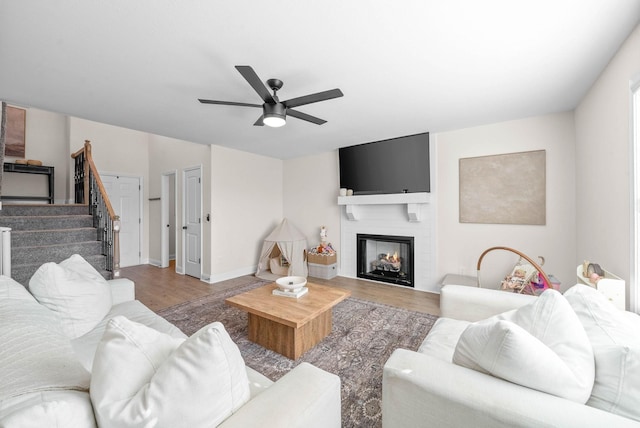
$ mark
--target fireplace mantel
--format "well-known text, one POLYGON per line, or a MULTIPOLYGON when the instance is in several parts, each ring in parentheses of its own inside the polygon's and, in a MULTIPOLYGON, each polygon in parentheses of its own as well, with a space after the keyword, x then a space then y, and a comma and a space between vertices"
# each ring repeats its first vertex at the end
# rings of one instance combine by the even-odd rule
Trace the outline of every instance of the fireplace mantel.
POLYGON ((413 222, 421 222, 421 215, 420 205, 425 204, 429 204, 431 197, 430 193, 424 192, 418 193, 383 194, 369 195, 338 196, 338 205, 344 205, 347 218, 351 221, 358 221, 358 206, 363 205, 387 205, 391 204, 400 205, 406 205, 408 221, 413 222))

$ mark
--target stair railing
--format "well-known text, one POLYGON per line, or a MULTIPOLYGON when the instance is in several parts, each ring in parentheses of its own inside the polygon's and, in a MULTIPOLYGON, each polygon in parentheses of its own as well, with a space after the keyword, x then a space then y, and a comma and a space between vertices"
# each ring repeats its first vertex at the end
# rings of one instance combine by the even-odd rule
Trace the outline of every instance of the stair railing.
POLYGON ((93 225, 97 230, 97 240, 102 241, 102 254, 106 256, 106 270, 112 273, 113 278, 120 277, 120 252, 119 243, 120 219, 113 209, 92 157, 90 140, 85 140, 84 147, 71 155, 75 162, 74 182, 75 194, 75 203, 88 205, 90 213, 93 217, 93 225))

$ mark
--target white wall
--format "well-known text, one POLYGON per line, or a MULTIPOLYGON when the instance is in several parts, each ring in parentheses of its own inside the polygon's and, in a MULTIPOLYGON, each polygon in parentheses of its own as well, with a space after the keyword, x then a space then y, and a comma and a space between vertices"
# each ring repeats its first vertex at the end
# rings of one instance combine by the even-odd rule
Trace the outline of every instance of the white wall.
MULTIPOLYGON (((523 252, 537 261, 538 254, 545 257, 545 272, 555 275, 566 289, 575 283, 575 178, 575 142, 573 114, 569 112, 507 122, 430 135, 430 142, 436 145, 432 161, 436 174, 433 192, 437 196, 436 275, 439 281, 448 273, 475 275, 477 260, 484 250, 493 246, 508 246, 523 252), (459 158, 535 150, 546 150, 547 208, 547 224, 543 226, 467 224, 459 224, 458 203, 458 162, 459 158)), ((285 161, 285 213, 307 236, 311 244, 317 241, 317 228, 323 224, 334 224, 339 227, 340 211, 337 205, 338 172, 337 151, 312 157, 285 161), (324 180, 309 180, 313 176, 321 176, 324 180)), ((487 256, 482 265, 483 280, 490 280, 492 267, 497 280, 505 276, 518 258, 508 253, 487 256)), ((338 233, 328 232, 331 240, 339 243, 338 233)))
MULTIPOLYGON (((55 185, 54 190, 56 203, 65 203, 70 196, 68 192, 69 186, 67 171, 71 162, 70 152, 66 150, 68 146, 68 137, 67 116, 32 108, 26 108, 25 143, 25 159, 33 159, 42 161, 43 165, 55 167, 55 185)), ((48 192, 47 180, 44 176, 14 173, 8 173, 3 175, 2 191, 4 195, 15 195, 46 196, 48 192)), ((7 156, 4 161, 11 162, 21 158, 7 156)))
POLYGON ((308 247, 320 244, 320 229, 323 224, 326 228, 328 240, 336 251, 340 251, 340 208, 337 203, 339 183, 338 154, 337 150, 313 156, 284 161, 284 178, 283 182, 284 206, 284 214, 307 238, 308 247))
POLYGON ((211 203, 210 207, 211 217, 211 264, 210 281, 215 282, 255 272, 263 240, 281 221, 283 217, 283 161, 276 159, 217 146, 211 146, 211 203))
POLYGON ((626 41, 576 109, 575 114, 577 148, 576 153, 577 211, 577 253, 574 263, 587 259, 600 264, 605 269, 625 279, 629 289, 632 267, 630 253, 632 238, 630 211, 631 191, 631 146, 632 140, 630 131, 631 109, 630 80, 640 72, 640 26, 638 26, 626 41))
MULTIPOLYGON (((181 203, 183 195, 183 176, 182 171, 187 168, 198 166, 202 166, 202 190, 203 224, 202 245, 203 251, 201 256, 203 273, 210 272, 211 267, 210 256, 210 223, 205 221, 207 211, 206 207, 210 206, 211 185, 210 178, 210 146, 154 135, 149 135, 148 163, 149 167, 149 192, 150 198, 159 198, 161 194, 161 177, 163 173, 176 172, 175 192, 177 197, 176 222, 178 233, 182 230, 182 214, 181 203)), ((159 262, 161 258, 161 205, 159 200, 149 202, 149 256, 152 261, 159 262)), ((177 272, 184 272, 184 266, 182 258, 182 240, 178 239, 175 245, 176 267, 177 272)))
MULTIPOLYGON (((575 233, 574 220, 576 215, 574 191, 575 187, 574 175, 575 142, 573 116, 571 112, 530 118, 436 134, 438 177, 437 181, 438 205, 437 251, 438 259, 437 271, 441 277, 448 273, 462 273, 475 276, 478 258, 484 250, 494 246, 506 246, 521 251, 538 262, 537 256, 545 256, 546 262, 543 268, 547 274, 552 274, 560 280, 564 288, 575 284, 575 233), (459 197, 458 164, 460 158, 546 149, 546 226, 520 225, 463 224, 459 222, 459 197)), ((485 287, 507 274, 518 256, 494 263, 489 259, 495 257, 490 253, 481 265, 481 278, 485 287)))
MULTIPOLYGON (((149 219, 148 215, 149 197, 148 187, 149 177, 148 146, 149 135, 145 133, 77 118, 69 117, 69 145, 66 152, 71 153, 82 148, 85 140, 91 140, 92 156, 99 172, 104 173, 118 173, 129 176, 137 176, 142 177, 143 187, 143 212, 141 236, 141 259, 143 263, 147 263, 149 256, 149 219)), ((73 178, 73 164, 70 164, 69 173, 73 178)), ((73 194, 72 187, 68 191, 73 194)))

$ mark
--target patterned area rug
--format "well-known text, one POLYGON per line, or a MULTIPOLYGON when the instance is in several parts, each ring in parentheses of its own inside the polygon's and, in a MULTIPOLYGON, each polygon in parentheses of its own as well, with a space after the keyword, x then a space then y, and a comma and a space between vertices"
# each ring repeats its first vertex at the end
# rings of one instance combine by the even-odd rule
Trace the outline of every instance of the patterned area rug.
POLYGON ((204 297, 159 311, 160 315, 181 329, 185 334, 190 335, 203 326, 215 321, 222 322, 232 338, 238 346, 247 365, 275 381, 301 362, 305 361, 341 377, 343 427, 381 427, 382 368, 395 348, 417 349, 437 318, 431 315, 406 310, 353 298, 348 298, 333 308, 333 329, 331 334, 300 358, 294 361, 251 342, 247 338, 247 317, 244 311, 225 305, 224 299, 268 283, 260 281, 223 293, 204 297))

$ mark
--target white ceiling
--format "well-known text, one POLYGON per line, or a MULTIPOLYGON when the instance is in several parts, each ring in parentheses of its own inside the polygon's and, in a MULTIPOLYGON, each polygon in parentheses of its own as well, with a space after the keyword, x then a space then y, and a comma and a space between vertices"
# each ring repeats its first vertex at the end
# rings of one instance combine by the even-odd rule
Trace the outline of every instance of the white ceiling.
POLYGON ((169 0, 0 0, 0 98, 11 104, 32 107, 203 144, 215 144, 284 159, 313 154, 355 144, 429 131, 436 132, 574 109, 622 43, 640 21, 640 0, 330 0, 316 1, 282 0, 261 1, 169 0), (252 127, 262 110, 253 108, 199 104, 197 97, 260 104, 259 97, 233 66, 250 64, 263 80, 274 77, 285 81, 279 95, 282 100, 340 87, 344 97, 297 108, 328 121, 320 126, 289 117, 285 128, 252 127))

